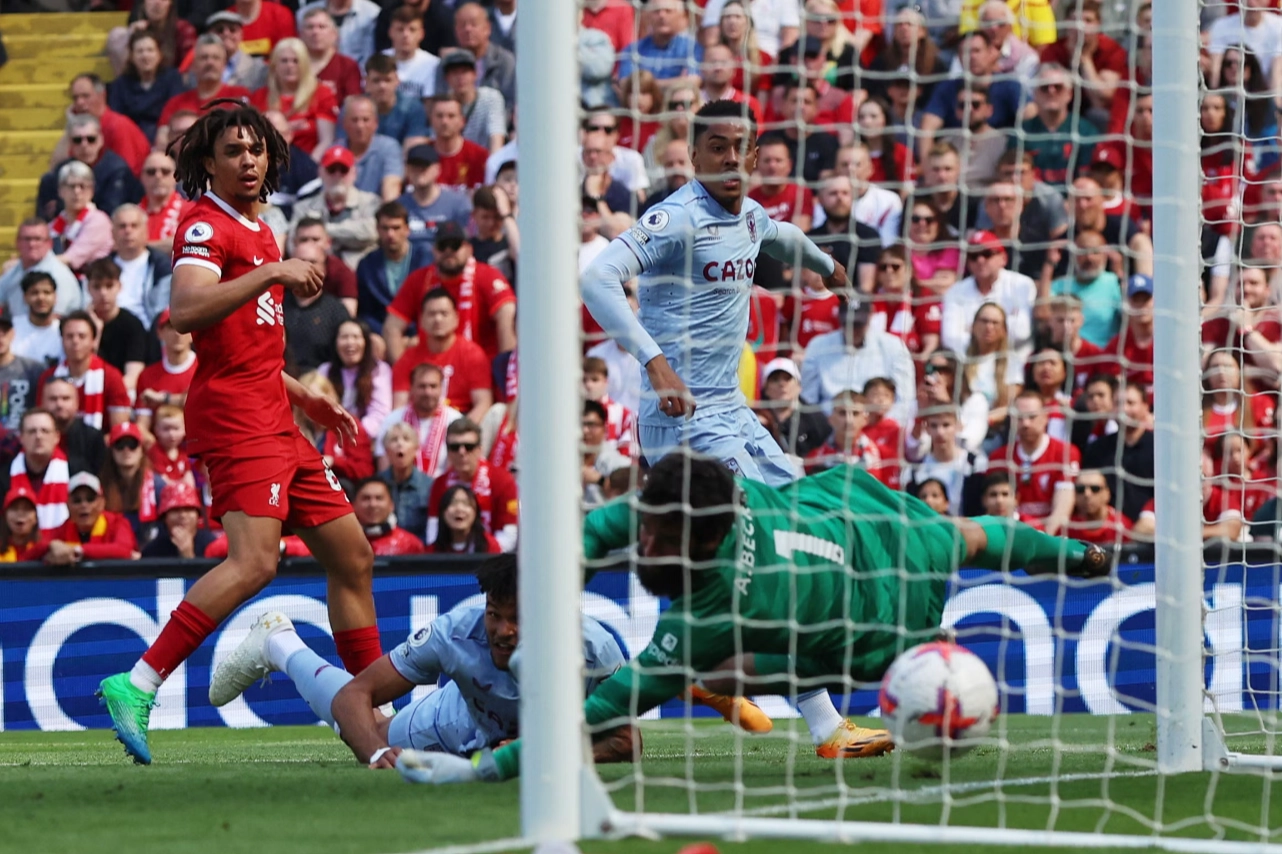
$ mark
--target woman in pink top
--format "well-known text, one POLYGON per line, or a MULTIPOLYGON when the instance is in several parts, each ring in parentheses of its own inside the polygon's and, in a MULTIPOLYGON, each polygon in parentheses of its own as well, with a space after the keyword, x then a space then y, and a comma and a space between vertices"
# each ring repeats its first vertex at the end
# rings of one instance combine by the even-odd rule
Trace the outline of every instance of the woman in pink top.
POLYGON ((914 275, 918 283, 927 289, 941 295, 949 289, 958 279, 962 261, 961 253, 955 241, 949 237, 942 214, 932 201, 923 198, 914 201, 911 206, 909 224, 909 244, 914 275))
POLYGON ((360 420, 367 434, 374 436, 379 435, 384 419, 392 407, 392 370, 386 363, 376 358, 371 345, 371 334, 367 324, 356 320, 346 320, 338 326, 334 349, 338 357, 337 361, 318 366, 317 373, 329 379, 346 410, 360 420))
POLYGON ((63 210, 50 225, 58 260, 77 273, 92 261, 109 256, 113 250, 112 224, 109 216, 94 205, 92 201, 95 190, 94 174, 89 166, 79 160, 71 160, 58 170, 58 194, 64 205, 63 210))

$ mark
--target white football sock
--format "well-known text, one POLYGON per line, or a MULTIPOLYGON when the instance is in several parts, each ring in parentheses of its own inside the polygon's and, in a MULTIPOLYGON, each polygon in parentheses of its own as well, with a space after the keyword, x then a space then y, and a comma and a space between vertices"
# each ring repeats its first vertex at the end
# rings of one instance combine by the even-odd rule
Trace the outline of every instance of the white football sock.
POLYGON ((267 647, 268 660, 275 671, 285 672, 287 663, 291 655, 308 647, 295 631, 281 631, 268 638, 267 647))
POLYGON ((164 681, 157 672, 144 661, 139 659, 130 672, 129 678, 132 685, 142 691, 149 693, 157 691, 164 681))
POLYGON ((825 688, 798 694, 796 705, 810 731, 813 743, 817 746, 826 741, 843 722, 844 718, 835 707, 829 694, 825 688))

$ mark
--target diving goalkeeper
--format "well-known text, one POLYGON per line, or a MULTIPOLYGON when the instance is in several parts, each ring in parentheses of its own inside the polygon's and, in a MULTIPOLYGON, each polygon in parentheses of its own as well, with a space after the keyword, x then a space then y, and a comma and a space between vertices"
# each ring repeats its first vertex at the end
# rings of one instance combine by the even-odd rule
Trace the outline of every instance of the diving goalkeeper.
MULTIPOLYGON (((1100 547, 1050 536, 1023 524, 996 517, 944 518, 915 498, 887 488, 862 469, 845 465, 778 488, 734 477, 718 462, 670 454, 652 469, 637 506, 624 499, 593 511, 585 520, 585 556, 591 561, 636 541, 639 555, 638 579, 651 594, 672 599, 645 651, 602 683, 586 701, 585 714, 589 727, 614 726, 679 695, 693 674, 743 680, 747 692, 792 694, 819 686, 848 691, 846 677, 864 683, 878 681, 899 652, 937 634, 950 574, 961 565, 1093 577, 1109 572, 1109 555, 1100 547)), ((508 779, 519 772, 519 741, 493 750, 477 751, 470 759, 412 751, 402 754, 396 765, 409 780, 439 783, 508 779)))

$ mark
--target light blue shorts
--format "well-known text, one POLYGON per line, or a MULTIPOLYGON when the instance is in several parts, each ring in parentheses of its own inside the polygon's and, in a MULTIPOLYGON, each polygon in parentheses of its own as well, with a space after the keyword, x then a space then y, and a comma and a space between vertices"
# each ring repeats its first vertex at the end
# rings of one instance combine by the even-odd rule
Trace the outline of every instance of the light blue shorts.
POLYGON ((388 742, 391 746, 459 755, 466 755, 489 746, 489 735, 479 730, 456 684, 450 681, 446 686, 410 703, 394 716, 389 725, 388 742))
POLYGON ((666 425, 638 424, 639 444, 647 462, 652 465, 672 450, 687 447, 697 453, 719 459, 738 475, 773 486, 782 486, 799 478, 796 468, 768 431, 761 425, 753 411, 745 406, 704 413, 698 409, 692 419, 676 418, 666 425))

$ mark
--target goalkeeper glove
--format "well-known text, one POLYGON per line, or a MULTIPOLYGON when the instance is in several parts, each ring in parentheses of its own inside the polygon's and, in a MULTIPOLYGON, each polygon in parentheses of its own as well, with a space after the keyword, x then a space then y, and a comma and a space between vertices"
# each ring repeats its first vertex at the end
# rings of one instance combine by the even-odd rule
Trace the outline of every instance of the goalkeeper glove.
POLYGON ((397 759, 396 768, 406 782, 432 784, 436 785, 473 782, 480 780, 493 782, 501 779, 491 750, 487 749, 474 753, 471 759, 444 753, 413 750, 404 750, 397 759))

